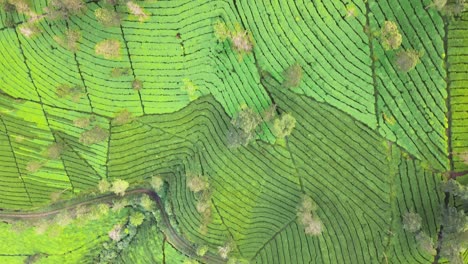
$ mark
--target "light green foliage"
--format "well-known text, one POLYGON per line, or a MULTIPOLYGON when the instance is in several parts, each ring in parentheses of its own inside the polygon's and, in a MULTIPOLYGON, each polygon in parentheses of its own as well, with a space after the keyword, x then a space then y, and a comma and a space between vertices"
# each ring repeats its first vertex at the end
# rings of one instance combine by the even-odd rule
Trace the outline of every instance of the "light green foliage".
POLYGON ((104 193, 109 191, 111 186, 111 184, 105 179, 103 179, 98 182, 98 188, 100 192, 100 193, 104 193))
POLYGON ((202 246, 201 246, 197 248, 197 252, 196 252, 198 256, 204 256, 209 249, 210 248, 206 245, 202 246))
POLYGON ((284 113, 286 114, 283 114, 278 118, 274 120, 273 129, 273 133, 277 138, 282 139, 285 137, 290 135, 295 127, 296 123, 296 119, 290 114, 288 113, 284 113))
POLYGON ((385 21, 381 29, 380 33, 380 37, 381 43, 384 49, 387 50, 393 50, 397 49, 401 46, 402 40, 402 36, 398 29, 398 27, 396 23, 392 21, 385 21))
POLYGON ((298 63, 294 63, 283 71, 283 76, 284 80, 283 82, 283 86, 287 88, 294 88, 299 86, 303 77, 303 72, 302 68, 298 63))
POLYGON ((164 181, 160 175, 156 175, 156 176, 151 177, 151 179, 150 183, 152 188, 157 192, 159 192, 164 183, 164 181))
POLYGON ((145 218, 145 215, 143 213, 139 212, 134 212, 130 217, 130 224, 136 227, 140 226, 143 222, 145 218))
POLYGON ((129 186, 129 184, 127 181, 120 179, 116 179, 118 180, 113 181, 110 190, 116 194, 122 196, 126 193, 125 192, 129 186))
POLYGON ((95 15, 97 20, 102 24, 107 27, 119 26, 121 22, 121 19, 119 14, 113 10, 108 8, 97 8, 94 13, 95 15))
POLYGON ((321 235, 324 229, 322 221, 318 217, 315 212, 318 208, 315 202, 308 196, 304 196, 302 200, 301 204, 297 212, 298 219, 300 223, 304 228, 305 234, 315 236, 321 235))
POLYGON ((417 51, 413 50, 404 50, 397 53, 395 63, 398 69, 403 72, 408 72, 416 67, 416 65, 420 62, 420 58, 421 54, 417 51))
POLYGON ((128 10, 133 16, 137 17, 140 22, 144 22, 145 20, 149 19, 149 15, 146 12, 140 5, 133 1, 128 1, 126 5, 127 5, 128 10))
POLYGON ((402 216, 403 218, 403 228, 408 231, 413 233, 419 231, 421 228, 421 220, 422 222, 421 216, 417 213, 413 212, 409 211, 411 212, 407 212, 402 216))
POLYGON ((140 204, 145 211, 153 211, 154 205, 154 204, 150 197, 149 196, 145 194, 140 199, 140 204))
POLYGON ((108 39, 98 42, 95 46, 95 53, 98 55, 102 56, 106 59, 116 59, 121 57, 121 42, 115 39, 108 39))

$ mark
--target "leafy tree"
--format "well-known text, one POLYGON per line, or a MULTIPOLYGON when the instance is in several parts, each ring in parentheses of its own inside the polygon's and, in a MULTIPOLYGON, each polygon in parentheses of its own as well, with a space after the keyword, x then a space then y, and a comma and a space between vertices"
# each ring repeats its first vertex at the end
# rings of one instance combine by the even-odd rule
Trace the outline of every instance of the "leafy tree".
POLYGON ((133 213, 130 217, 130 221, 129 219, 130 224, 136 227, 140 226, 143 222, 145 218, 144 214, 140 212, 135 212, 137 213, 133 213))
POLYGON ((283 86, 287 88, 291 88, 298 87, 300 84, 302 79, 303 73, 302 67, 296 62, 283 71, 283 76, 284 80, 283 82, 283 86))
POLYGON ((112 186, 110 190, 116 194, 122 196, 126 193, 125 192, 129 186, 129 184, 127 181, 119 179, 113 181, 112 186))
POLYGON ((253 40, 252 36, 248 31, 243 29, 240 25, 241 24, 236 24, 233 32, 231 32, 230 37, 233 49, 241 55, 252 52, 253 48, 253 40))
POLYGON ((92 122, 96 121, 94 116, 84 116, 86 117, 81 117, 74 120, 73 121, 74 126, 81 128, 86 128, 90 126, 92 122))
POLYGON ((192 192, 197 193, 208 189, 210 185, 209 184, 206 178, 198 175, 192 175, 188 174, 187 177, 187 186, 192 192))
POLYGON ((98 188, 100 192, 100 193, 104 193, 109 191, 111 186, 111 184, 105 179, 101 179, 98 183, 98 188))
POLYGON ((90 145, 99 143, 104 141, 108 138, 109 134, 108 132, 99 126, 94 126, 93 128, 89 130, 84 132, 80 135, 79 142, 80 142, 86 145, 90 145))
POLYGON ((79 50, 79 44, 78 42, 81 38, 81 32, 77 30, 72 30, 68 29, 64 35, 65 36, 54 36, 54 40, 61 46, 64 48, 73 52, 75 52, 79 50))
POLYGON ((140 22, 143 22, 149 18, 148 14, 147 14, 143 8, 136 3, 132 1, 128 1, 126 5, 127 5, 128 10, 130 13, 138 18, 140 22))
POLYGON ((308 235, 316 236, 320 235, 323 231, 323 224, 320 219, 316 216, 315 211, 317 210, 317 206, 315 202, 308 196, 304 196, 302 200, 301 204, 297 212, 298 219, 300 223, 304 228, 305 233, 308 235))
POLYGON ((440 252, 441 256, 446 258, 450 260, 450 263, 463 264, 463 260, 459 253, 466 251, 468 244, 468 218, 463 210, 458 210, 453 207, 449 206, 442 209, 442 225, 443 227, 442 238, 440 246, 441 250, 440 252))
POLYGON ((200 257, 204 256, 209 249, 208 246, 204 245, 202 246, 200 246, 198 247, 196 252, 197 256, 202 256, 200 257))
POLYGON ((94 11, 95 16, 100 23, 106 27, 120 26, 121 22, 121 17, 118 13, 113 10, 109 8, 99 8, 94 11))
POLYGON ((231 122, 235 127, 239 128, 245 132, 245 133, 250 134, 254 132, 259 124, 260 124, 262 120, 260 115, 251 108, 250 108, 246 106, 242 106, 240 111, 235 118, 232 119, 231 122))
POLYGON ((231 33, 225 23, 218 20, 215 24, 214 27, 214 33, 217 39, 221 41, 225 41, 226 39, 230 38, 231 33))
POLYGON ((267 122, 272 120, 276 116, 277 106, 276 104, 271 104, 267 109, 266 108, 262 114, 263 118, 263 120, 267 122))
POLYGON ((148 195, 144 194, 140 199, 140 204, 142 208, 146 211, 152 211, 154 207, 154 205, 153 201, 148 195))
POLYGON ((116 114, 116 115, 112 121, 113 124, 116 125, 123 125, 129 123, 133 120, 132 114, 126 109, 125 109, 116 114))
POLYGON ((52 143, 54 144, 49 145, 46 150, 45 152, 45 156, 50 159, 59 159, 62 154, 65 148, 65 145, 61 143, 52 143))
POLYGON ((420 58, 421 54, 418 52, 414 50, 404 50, 397 53, 395 62, 398 69, 399 70, 403 72, 408 72, 416 67, 416 65, 420 62, 420 58))
POLYGON ((273 134, 278 138, 282 139, 291 134, 296 124, 296 120, 295 119, 291 114, 285 113, 286 114, 282 114, 280 118, 275 119, 273 126, 273 134))
POLYGON ((406 212, 403 216, 403 228, 408 231, 414 233, 420 230, 422 225, 422 220, 419 214, 418 214, 414 212, 406 212))
POLYGON ((416 235, 416 240, 418 244, 421 249, 429 254, 434 255, 436 254, 436 251, 434 247, 434 244, 430 236, 423 232, 418 232, 416 235))
POLYGON ((160 191, 162 186, 163 186, 164 182, 161 176, 159 175, 155 176, 153 176, 150 183, 153 189, 157 192, 159 192, 160 191))
POLYGON ((140 80, 137 79, 133 80, 132 84, 132 88, 137 91, 141 91, 139 90, 143 89, 143 82, 140 80))
POLYGON ((113 68, 111 72, 111 77, 116 78, 123 76, 126 76, 130 74, 131 69, 129 68, 113 68))
POLYGON ((40 32, 39 28, 33 23, 32 23, 29 22, 21 24, 18 28, 20 33, 26 37, 29 38, 31 38, 39 34, 40 32))
POLYGON ((401 46, 402 40, 402 36, 399 31, 396 23, 392 21, 385 21, 381 29, 380 35, 381 43, 384 49, 387 50, 393 50, 397 49, 401 46))
POLYGON ((78 102, 84 94, 84 91, 82 87, 77 85, 73 85, 63 84, 64 85, 59 85, 56 89, 56 93, 59 98, 65 98, 70 99, 75 102, 78 102))
POLYGON ((108 39, 100 42, 96 44, 95 49, 95 53, 102 56, 107 59, 115 59, 120 57, 121 55, 121 44, 118 40, 112 39, 108 39))
POLYGON ((121 240, 122 232, 122 226, 121 224, 117 224, 113 226, 113 227, 108 233, 109 238, 110 238, 114 241, 119 241, 121 240))
POLYGON ((48 7, 47 7, 45 11, 47 12, 49 18, 54 19, 68 19, 72 16, 81 14, 85 12, 86 10, 86 6, 84 1, 82 0, 51 0, 48 7))

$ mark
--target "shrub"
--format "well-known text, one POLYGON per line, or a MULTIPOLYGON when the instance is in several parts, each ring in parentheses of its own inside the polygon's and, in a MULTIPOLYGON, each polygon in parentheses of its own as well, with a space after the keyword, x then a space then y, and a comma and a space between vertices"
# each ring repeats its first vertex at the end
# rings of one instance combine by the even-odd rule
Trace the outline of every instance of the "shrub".
POLYGON ((297 63, 294 63, 294 64, 290 66, 286 69, 283 72, 283 76, 284 80, 283 82, 283 86, 287 88, 291 88, 298 87, 300 84, 302 79, 303 73, 302 67, 297 63))
POLYGON ((129 186, 129 184, 127 181, 119 179, 117 179, 112 183, 112 187, 110 189, 111 191, 120 196, 124 196, 125 194, 125 192, 129 186))
POLYGON ((208 250, 209 249, 208 246, 204 245, 205 246, 200 246, 198 247, 196 252, 197 256, 204 256, 208 250))
POLYGON ((100 23, 106 27, 120 26, 121 22, 121 18, 119 14, 118 13, 111 9, 105 8, 97 8, 94 13, 96 18, 100 23))
POLYGON ((391 21, 385 21, 381 29, 380 36, 381 43, 384 49, 387 50, 392 50, 397 49, 401 46, 402 40, 402 35, 401 35, 395 22, 391 21))
POLYGON ((397 53, 395 62, 398 69, 399 70, 403 72, 408 72, 416 67, 420 60, 420 53, 414 50, 405 50, 397 53))
POLYGON ((422 220, 419 214, 412 212, 406 212, 403 216, 403 228, 408 231, 413 233, 418 231, 421 229, 422 223, 421 225, 422 220))
POLYGON ((120 57, 121 55, 121 44, 118 40, 112 39, 108 39, 100 42, 96 44, 95 49, 95 53, 102 56, 107 59, 115 59, 120 57))
POLYGON ((79 142, 80 142, 86 145, 90 145, 99 143, 105 141, 109 135, 109 133, 105 130, 99 126, 94 126, 93 128, 89 130, 84 132, 80 135, 79 142))
POLYGON ((79 50, 79 44, 78 42, 81 38, 81 32, 76 30, 69 30, 71 29, 67 30, 64 36, 54 36, 54 38, 53 38, 58 44, 64 48, 73 52, 75 52, 79 50))
POLYGON ((259 124, 261 123, 262 119, 260 115, 251 108, 247 107, 248 106, 243 106, 237 116, 231 120, 231 124, 249 134, 254 132, 259 124))
POLYGON ((435 250, 433 241, 432 240, 427 234, 423 232, 418 232, 420 233, 416 234, 416 240, 420 248, 424 251, 432 255, 434 255, 436 254, 436 250, 435 250))
POLYGON ((276 104, 272 104, 266 109, 264 111, 262 115, 263 116, 263 120, 269 122, 267 121, 271 121, 276 115, 277 111, 277 106, 276 104))
POLYGON ((26 168, 27 172, 31 173, 35 173, 36 172, 40 169, 41 169, 44 164, 43 162, 37 161, 31 161, 27 163, 26 168))

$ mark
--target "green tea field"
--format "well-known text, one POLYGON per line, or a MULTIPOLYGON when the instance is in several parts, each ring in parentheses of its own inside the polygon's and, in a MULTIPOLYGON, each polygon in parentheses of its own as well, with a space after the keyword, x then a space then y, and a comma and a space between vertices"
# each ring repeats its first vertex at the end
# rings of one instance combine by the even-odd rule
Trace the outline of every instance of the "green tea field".
POLYGON ((468 11, 464 0, 77 0, 0 0, 0 264, 33 263, 143 263, 192 264, 196 263, 263 264, 409 264, 468 263, 468 11))

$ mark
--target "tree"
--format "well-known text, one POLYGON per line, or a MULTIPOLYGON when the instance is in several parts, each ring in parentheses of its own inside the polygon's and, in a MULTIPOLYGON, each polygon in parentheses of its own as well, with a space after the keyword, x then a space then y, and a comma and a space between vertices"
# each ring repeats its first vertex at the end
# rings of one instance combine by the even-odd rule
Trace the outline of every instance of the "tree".
POLYGON ((208 189, 210 185, 209 184, 205 177, 204 177, 197 175, 189 175, 191 174, 187 175, 187 187, 193 192, 197 193, 204 190, 208 189))
POLYGON ((28 38, 31 38, 39 34, 40 32, 39 28, 33 23, 28 22, 22 24, 18 27, 21 34, 28 38))
POLYGON ((110 237, 113 241, 117 241, 121 240, 122 236, 121 235, 122 230, 122 226, 121 224, 117 224, 113 226, 113 227, 108 233, 109 239, 110 237))
POLYGON ((238 24, 236 24, 233 32, 231 32, 230 37, 233 49, 240 54, 241 58, 244 54, 252 52, 253 48, 253 39, 251 34, 246 30, 242 29, 242 27, 238 24))
POLYGON ((74 30, 68 29, 64 35, 65 36, 54 36, 54 40, 61 46, 66 49, 70 51, 75 52, 79 50, 79 44, 78 42, 81 38, 81 32, 77 30, 74 30))
POLYGON ((126 109, 125 109, 116 114, 116 115, 112 121, 113 124, 116 125, 123 125, 129 123, 133 120, 132 114, 126 109))
POLYGON ((90 145, 99 143, 107 139, 109 135, 109 133, 105 130, 99 126, 94 126, 93 128, 89 130, 84 132, 80 135, 79 142, 83 143, 85 145, 90 145))
POLYGON ((157 192, 159 192, 160 191, 162 186, 163 186, 164 182, 161 176, 159 175, 155 176, 153 176, 150 183, 153 189, 157 192))
POLYGON ((408 231, 414 233, 420 230, 422 225, 422 220, 419 214, 409 211, 411 212, 406 212, 403 216, 402 223, 403 221, 403 228, 408 231))
POLYGON ((95 53, 102 56, 107 59, 115 59, 120 57, 121 55, 121 44, 118 40, 112 39, 108 39, 100 42, 96 44, 95 49, 95 53))
POLYGON ((138 18, 140 22, 143 22, 149 18, 148 14, 146 14, 145 10, 140 6, 136 3, 132 1, 128 1, 126 5, 130 13, 138 18))
POLYGON ((63 85, 59 85, 56 89, 56 93, 59 98, 64 98, 72 100, 74 102, 78 102, 84 94, 84 91, 82 87, 78 85, 74 85, 64 84, 63 85))
POLYGON ((110 190, 116 194, 122 196, 126 193, 125 192, 129 186, 129 184, 127 181, 119 179, 116 179, 112 184, 112 186, 110 190))
POLYGON ((68 19, 72 16, 81 14, 85 12, 86 11, 86 7, 85 3, 81 0, 51 0, 48 7, 47 7, 45 11, 47 12, 49 18, 54 19, 68 19))
POLYGON ((275 119, 273 126, 273 131, 272 131, 275 136, 280 139, 283 139, 291 134, 296 124, 296 120, 295 119, 291 114, 287 113, 283 114, 282 114, 280 118, 275 119))
POLYGON ((135 212, 137 213, 133 213, 130 217, 130 221, 129 219, 130 224, 136 227, 140 226, 143 222, 145 218, 144 214, 140 212, 135 212))
POLYGON ((303 73, 302 67, 296 62, 283 71, 283 76, 284 80, 283 82, 283 86, 287 88, 291 88, 298 87, 300 84, 302 79, 303 73))
POLYGON ((416 67, 416 65, 420 62, 420 58, 421 54, 418 52, 414 50, 404 50, 397 53, 395 62, 398 69, 399 70, 403 72, 408 72, 416 67))
POLYGON ((64 144, 60 143, 54 143, 50 145, 49 145, 46 150, 45 152, 45 156, 50 159, 56 159, 60 158, 60 157, 63 152, 65 147, 64 144))
POLYGON ((249 134, 254 132, 259 124, 263 121, 260 115, 251 108, 250 108, 246 106, 242 106, 240 111, 235 118, 232 119, 231 122, 235 127, 239 128, 246 133, 249 134))
POLYGON ((119 14, 113 10, 108 8, 97 8, 94 13, 96 18, 100 23, 106 27, 120 26, 121 22, 121 18, 119 14))
POLYGON ((74 120, 73 121, 74 126, 81 128, 86 128, 90 126, 92 122, 96 121, 94 116, 84 116, 86 117, 81 117, 74 120))
POLYGON ((98 183, 98 188, 101 194, 102 193, 108 192, 111 186, 111 184, 105 179, 101 179, 98 183))
POLYGON ((401 46, 402 40, 402 35, 401 35, 395 22, 391 21, 385 21, 381 29, 380 36, 381 43, 385 51, 386 50, 393 50, 397 49, 401 46))
POLYGON ((299 209, 298 207, 297 213, 298 219, 300 223, 304 228, 305 233, 308 235, 316 236, 320 235, 323 231, 323 224, 316 214, 317 206, 315 202, 308 196, 304 196, 301 203, 299 209))

